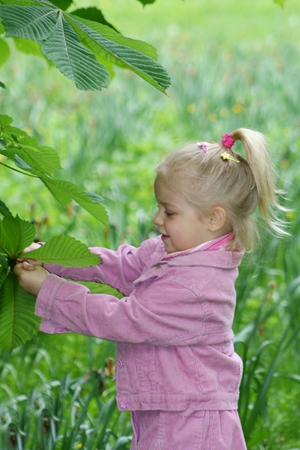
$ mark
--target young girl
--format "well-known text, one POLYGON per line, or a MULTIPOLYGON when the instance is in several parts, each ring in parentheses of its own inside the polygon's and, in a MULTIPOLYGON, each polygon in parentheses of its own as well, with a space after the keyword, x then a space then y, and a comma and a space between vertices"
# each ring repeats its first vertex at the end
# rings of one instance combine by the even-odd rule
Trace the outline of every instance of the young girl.
POLYGON ((245 250, 252 247, 255 230, 253 215, 257 205, 262 217, 273 230, 283 233, 273 211, 279 207, 276 200, 273 174, 264 137, 259 133, 245 128, 223 135, 221 143, 203 142, 191 144, 169 153, 158 167, 154 188, 159 210, 153 220, 161 236, 144 241, 138 249, 124 243, 117 251, 94 247, 90 251, 101 255, 101 265, 85 268, 69 268, 46 264, 42 267, 38 261, 18 262, 14 270, 23 288, 36 296, 36 314, 42 317, 41 330, 48 333, 75 332, 117 342, 117 401, 119 409, 131 411, 133 430, 132 450, 242 450, 246 447, 237 411, 242 367, 241 359, 234 351, 232 325, 236 300, 234 284, 238 274, 238 268, 245 250), (110 295, 90 293, 86 287, 67 281, 63 277, 107 283, 121 291, 124 295, 121 301, 110 295), (240 140, 244 147, 246 158, 231 150, 236 140, 240 140))

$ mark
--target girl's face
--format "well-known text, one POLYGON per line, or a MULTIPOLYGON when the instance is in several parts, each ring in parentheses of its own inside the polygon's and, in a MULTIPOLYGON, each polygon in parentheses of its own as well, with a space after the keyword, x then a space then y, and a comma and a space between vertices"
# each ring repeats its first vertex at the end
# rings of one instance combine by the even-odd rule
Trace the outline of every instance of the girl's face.
POLYGON ((153 219, 154 224, 157 225, 159 231, 162 235, 162 239, 164 243, 166 251, 169 253, 186 250, 213 239, 214 236, 209 227, 210 219, 205 217, 201 218, 197 214, 193 207, 188 204, 184 198, 177 193, 173 192, 165 183, 162 176, 158 175, 156 178, 154 188, 159 210, 153 219))

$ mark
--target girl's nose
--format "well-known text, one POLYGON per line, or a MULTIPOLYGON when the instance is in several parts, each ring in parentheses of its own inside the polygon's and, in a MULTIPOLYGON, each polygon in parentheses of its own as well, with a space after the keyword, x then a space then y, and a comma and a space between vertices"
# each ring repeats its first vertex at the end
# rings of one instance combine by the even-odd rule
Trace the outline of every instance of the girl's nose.
POLYGON ((154 217, 153 219, 153 223, 158 226, 159 225, 163 224, 162 223, 162 221, 161 216, 159 211, 154 217))

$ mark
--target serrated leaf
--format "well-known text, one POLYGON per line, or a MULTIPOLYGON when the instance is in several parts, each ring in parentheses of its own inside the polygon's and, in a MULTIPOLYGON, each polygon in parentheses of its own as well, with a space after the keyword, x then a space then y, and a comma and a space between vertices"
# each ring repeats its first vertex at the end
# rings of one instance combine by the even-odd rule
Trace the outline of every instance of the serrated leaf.
POLYGON ((36 42, 32 41, 28 39, 21 38, 17 38, 15 37, 14 39, 15 45, 18 51, 19 51, 26 54, 30 54, 44 58, 44 56, 41 51, 40 49, 40 45, 36 42))
MULTIPOLYGON (((8 58, 10 54, 10 50, 8 44, 2 39, 0 39, 0 67, 5 63, 8 58)), ((0 34, 2 34, 1 31, 1 23, 0 26, 0 34)))
POLYGON ((0 249, 5 253, 12 259, 19 253, 32 243, 34 239, 36 232, 35 228, 30 222, 20 219, 19 216, 14 217, 7 214, 0 223, 0 249))
POLYGON ((86 195, 78 186, 68 181, 49 178, 40 176, 40 179, 45 185, 56 199, 58 201, 64 206, 68 204, 73 200, 79 204, 98 220, 106 225, 107 223, 107 214, 105 208, 98 202, 93 201, 90 195, 86 195))
POLYGON ((2 214, 2 216, 12 216, 11 212, 10 211, 6 205, 0 200, 0 214, 2 214))
POLYGON ((39 172, 52 175, 55 170, 62 169, 57 152, 52 148, 45 146, 37 146, 38 140, 29 137, 20 139, 16 146, 11 146, 8 148, 0 150, 0 154, 2 154, 8 158, 16 162, 16 164, 26 170, 29 169, 34 169, 39 172))
POLYGON ((89 192, 88 191, 84 191, 84 194, 88 196, 92 201, 98 203, 102 203, 104 202, 104 198, 98 194, 89 192))
POLYGON ((87 246, 74 238, 69 236, 62 235, 51 239, 45 244, 38 249, 30 252, 26 252, 26 258, 35 259, 45 263, 50 263, 57 264, 68 267, 87 267, 99 264, 100 260, 99 256, 90 252, 87 246))
POLYGON ((130 38, 126 37, 109 27, 99 23, 91 21, 81 17, 77 17, 74 12, 73 12, 65 16, 68 18, 73 18, 78 20, 93 30, 98 34, 104 38, 108 40, 116 43, 122 46, 128 47, 138 51, 148 56, 153 59, 157 60, 157 52, 155 48, 151 45, 143 41, 130 38))
POLYGON ((39 43, 42 41, 46 40, 55 28, 56 22, 57 10, 49 7, 42 7, 10 5, 7 4, 0 6, 0 13, 6 31, 6 35, 10 37, 18 37, 31 39, 39 43))
POLYGON ((7 268, 2 264, 2 257, 0 254, 0 291, 1 293, 1 288, 8 274, 7 268))
POLYGON ((0 304, 0 347, 10 351, 26 342, 30 339, 37 333, 41 319, 34 315, 35 303, 35 297, 23 290, 18 283, 17 279, 13 273, 9 273, 0 290, 1 301, 0 304))
POLYGON ((82 45, 79 38, 72 28, 64 19, 60 12, 55 29, 51 36, 42 44, 41 49, 44 55, 51 60, 62 73, 69 78, 74 81, 78 89, 83 90, 99 90, 103 87, 106 87, 109 81, 109 75, 105 67, 98 62, 94 54, 82 45))
MULTIPOLYGON (((26 135, 26 136, 20 138, 18 142, 19 144, 23 146, 36 147, 38 146, 38 138, 26 135)), ((7 129, 6 130, 7 132, 7 129)))
POLYGON ((19 138, 20 137, 24 137, 28 136, 26 132, 16 127, 8 126, 6 128, 5 126, 5 131, 10 134, 14 136, 19 138))
MULTIPOLYGON (((70 21, 70 15, 68 19, 82 40, 92 52, 107 59, 115 64, 120 65, 125 68, 128 68, 138 75, 150 84, 162 92, 164 92, 170 86, 170 79, 167 73, 163 67, 153 59, 141 52, 136 50, 109 40, 105 38, 92 28, 96 28, 94 23, 84 19, 72 17, 70 21)), ((100 23, 95 25, 100 27, 100 23)))
POLYGON ((69 277, 67 280, 86 286, 90 291, 91 294, 106 294, 111 295, 119 299, 123 298, 124 296, 121 292, 109 285, 95 282, 91 282, 78 280, 69 279, 69 277))
POLYGON ((19 157, 20 156, 16 154, 15 157, 15 164, 19 167, 26 171, 28 171, 32 172, 32 170, 31 166, 29 166, 23 159, 19 157))
POLYGON ((72 11, 72 15, 100 23, 100 24, 105 25, 113 29, 117 32, 119 32, 117 30, 111 23, 107 22, 107 21, 102 13, 98 8, 94 7, 90 7, 86 8, 82 8, 78 9, 72 11))
POLYGON ((13 121, 14 120, 10 117, 6 115, 0 115, 0 130, 6 128, 4 127, 10 126, 13 121))
MULTIPOLYGON (((34 6, 37 5, 35 4, 40 2, 33 0, 17 0, 18 7, 19 6, 34 6)), ((1 4, 8 5, 16 5, 16 0, 1 0, 1 4)))
POLYGON ((66 10, 70 7, 73 2, 72 0, 53 0, 53 2, 52 3, 57 6, 61 9, 65 11, 66 10))

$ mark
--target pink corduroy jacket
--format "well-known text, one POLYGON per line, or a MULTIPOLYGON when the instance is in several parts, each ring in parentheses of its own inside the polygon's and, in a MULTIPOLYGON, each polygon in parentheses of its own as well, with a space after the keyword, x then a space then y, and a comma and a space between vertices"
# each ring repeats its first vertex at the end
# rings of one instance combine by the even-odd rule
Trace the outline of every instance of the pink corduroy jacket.
POLYGON ((236 301, 235 282, 243 253, 224 251, 196 251, 192 253, 179 255, 167 261, 161 260, 166 254, 161 238, 157 237, 146 241, 138 248, 122 244, 117 251, 100 248, 91 248, 92 252, 101 255, 102 264, 87 268, 66 268, 54 265, 44 265, 52 273, 44 282, 37 299, 36 314, 43 318, 40 330, 50 334, 72 332, 93 336, 117 342, 116 380, 117 384, 117 402, 120 410, 160 410, 177 411, 189 409, 196 410, 232 410, 237 409, 242 368, 241 358, 234 352, 232 325, 236 301), (107 283, 120 290, 126 296, 120 300, 107 294, 93 294, 84 286, 65 280, 61 277, 107 283))

